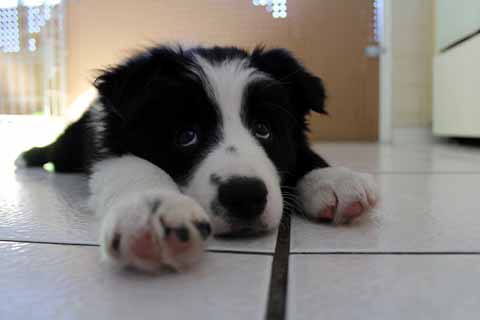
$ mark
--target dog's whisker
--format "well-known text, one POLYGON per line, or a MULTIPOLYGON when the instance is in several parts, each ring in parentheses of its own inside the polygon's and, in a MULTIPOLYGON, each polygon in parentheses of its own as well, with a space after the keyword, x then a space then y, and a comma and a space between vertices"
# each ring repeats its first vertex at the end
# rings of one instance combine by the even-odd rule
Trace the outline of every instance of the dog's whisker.
POLYGON ((294 197, 287 195, 283 195, 283 198, 287 200, 289 200, 296 203, 301 203, 300 199, 296 198, 298 197, 294 197))

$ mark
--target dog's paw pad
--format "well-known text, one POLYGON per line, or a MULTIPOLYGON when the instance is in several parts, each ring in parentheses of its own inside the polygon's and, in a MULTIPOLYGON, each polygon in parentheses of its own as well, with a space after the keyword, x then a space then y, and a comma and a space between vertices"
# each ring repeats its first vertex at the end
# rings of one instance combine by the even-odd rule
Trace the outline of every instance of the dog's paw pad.
POLYGON ((164 267, 179 269, 186 267, 197 261, 200 257, 205 245, 205 241, 211 233, 211 229, 208 217, 201 207, 192 199, 183 195, 171 194, 152 194, 138 196, 113 207, 104 221, 102 232, 101 244, 105 256, 116 263, 147 271, 155 271, 164 267))
POLYGON ((328 206, 322 210, 319 215, 318 218, 322 220, 333 220, 335 213, 335 207, 333 206, 328 206))
POLYGON ((141 259, 154 261, 156 260, 161 261, 161 255, 157 250, 155 241, 155 237, 151 231, 145 231, 138 236, 133 239, 129 249, 135 256, 141 259))
POLYGON ((347 222, 351 221, 354 219, 360 216, 364 213, 364 209, 361 203, 357 201, 349 205, 345 208, 343 213, 343 217, 346 223, 347 222))
POLYGON ((305 212, 309 217, 323 221, 331 221, 335 224, 340 224, 349 223, 363 215, 376 205, 378 198, 376 185, 372 177, 366 174, 358 173, 352 171, 345 168, 329 167, 331 168, 317 169, 309 173, 301 180, 297 186, 297 190, 305 212))

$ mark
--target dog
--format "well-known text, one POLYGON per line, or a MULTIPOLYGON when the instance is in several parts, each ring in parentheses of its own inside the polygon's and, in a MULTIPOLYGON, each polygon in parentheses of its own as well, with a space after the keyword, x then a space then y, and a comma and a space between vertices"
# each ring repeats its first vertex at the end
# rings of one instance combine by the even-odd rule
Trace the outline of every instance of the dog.
POLYGON ((365 213, 375 205, 378 198, 375 184, 371 176, 340 167, 332 167, 309 147, 307 138, 308 126, 306 117, 310 112, 325 113, 325 90, 321 79, 311 73, 287 50, 278 48, 268 49, 259 46, 251 52, 235 47, 198 47, 166 46, 159 45, 144 50, 120 64, 101 71, 94 83, 99 96, 78 121, 72 123, 56 141, 45 147, 31 149, 21 154, 16 162, 19 167, 37 167, 51 161, 57 172, 85 172, 89 174, 90 205, 102 219, 100 242, 103 255, 116 264, 150 272, 167 267, 182 271, 200 259, 209 235, 254 235, 274 230, 279 225, 284 209, 296 207, 313 220, 327 220, 335 224, 347 223, 365 213))

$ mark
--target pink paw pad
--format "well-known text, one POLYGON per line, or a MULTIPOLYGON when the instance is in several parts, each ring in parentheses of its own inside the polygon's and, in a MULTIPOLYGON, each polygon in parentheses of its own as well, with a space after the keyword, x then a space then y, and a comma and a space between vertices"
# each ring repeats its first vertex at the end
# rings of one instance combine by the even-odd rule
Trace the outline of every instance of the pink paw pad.
POLYGON ((161 259, 161 254, 160 254, 158 245, 155 240, 153 234, 149 231, 147 231, 133 241, 130 248, 133 253, 134 253, 136 257, 147 260, 156 260, 161 259))
POLYGON ((364 209, 361 203, 359 202, 354 202, 348 206, 344 211, 344 213, 343 215, 347 222, 352 220, 362 215, 364 211, 364 209))
POLYGON ((332 220, 334 219, 335 211, 335 207, 333 206, 329 206, 324 209, 323 210, 319 216, 320 219, 327 220, 332 220))

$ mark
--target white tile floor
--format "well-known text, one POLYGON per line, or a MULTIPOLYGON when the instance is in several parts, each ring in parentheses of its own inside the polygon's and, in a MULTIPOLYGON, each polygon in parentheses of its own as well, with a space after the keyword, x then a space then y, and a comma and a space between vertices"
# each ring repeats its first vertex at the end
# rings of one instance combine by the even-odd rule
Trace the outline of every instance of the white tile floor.
POLYGON ((330 319, 334 320, 367 319, 478 319, 480 304, 479 286, 480 282, 480 255, 292 255, 290 259, 290 277, 288 319, 330 319))
MULTIPOLYGON (((480 148, 433 142, 428 139, 407 139, 393 145, 363 144, 319 144, 314 147, 331 162, 373 173, 380 186, 382 201, 370 217, 348 226, 334 228, 327 225, 315 225, 300 217, 292 217, 287 302, 287 319, 475 319, 480 311, 480 203, 477 199, 480 188, 480 148)), ((85 178, 74 175, 55 175, 39 170, 13 172, 12 166, 3 166, 0 172, 0 319, 192 319, 264 319, 266 314, 276 233, 259 239, 235 240, 212 240, 203 262, 188 272, 154 277, 114 270, 99 262, 97 243, 98 222, 86 206, 87 187, 85 178)))

